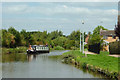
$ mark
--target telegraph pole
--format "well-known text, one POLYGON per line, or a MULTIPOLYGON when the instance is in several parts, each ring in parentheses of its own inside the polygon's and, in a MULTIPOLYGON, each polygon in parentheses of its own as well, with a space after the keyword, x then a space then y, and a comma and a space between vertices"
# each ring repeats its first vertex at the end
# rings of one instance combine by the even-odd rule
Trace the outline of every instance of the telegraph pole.
MULTIPOLYGON (((82 51, 84 55, 84 32, 83 30, 82 37, 83 49, 82 47, 83 50, 82 51)), ((82 21, 82 24, 84 24, 84 21, 82 21)))
POLYGON ((84 31, 82 35, 83 37, 83 55, 84 53, 84 31))
POLYGON ((80 53, 81 51, 81 30, 80 32, 80 53))
MULTIPOLYGON (((84 53, 84 30, 82 34, 82 38, 83 48, 82 53, 86 55, 84 56, 87 57, 87 55, 88 54, 84 53)), ((84 21, 82 21, 82 24, 84 24, 84 21)))

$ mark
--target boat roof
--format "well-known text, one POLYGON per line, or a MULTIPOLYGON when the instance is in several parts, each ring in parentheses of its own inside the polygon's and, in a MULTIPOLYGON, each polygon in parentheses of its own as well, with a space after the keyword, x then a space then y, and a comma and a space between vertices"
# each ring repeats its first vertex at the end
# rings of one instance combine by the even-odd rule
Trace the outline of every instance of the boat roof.
POLYGON ((38 46, 43 47, 47 45, 30 45, 33 46, 38 46))

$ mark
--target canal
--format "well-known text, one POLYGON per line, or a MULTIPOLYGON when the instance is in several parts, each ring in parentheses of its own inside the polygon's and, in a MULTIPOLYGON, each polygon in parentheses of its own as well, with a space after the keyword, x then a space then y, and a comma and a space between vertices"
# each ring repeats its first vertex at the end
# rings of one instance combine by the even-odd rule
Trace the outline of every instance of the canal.
POLYGON ((3 63, 2 66, 2 77, 5 78, 101 78, 103 77, 99 74, 100 75, 94 74, 93 74, 89 72, 79 69, 78 69, 75 67, 71 65, 65 64, 62 63, 60 59, 56 59, 55 57, 54 59, 47 57, 50 56, 57 55, 61 55, 63 53, 68 51, 66 50, 64 51, 53 51, 48 54, 31 55, 29 55, 27 56, 27 60, 26 62, 18 61, 3 63))

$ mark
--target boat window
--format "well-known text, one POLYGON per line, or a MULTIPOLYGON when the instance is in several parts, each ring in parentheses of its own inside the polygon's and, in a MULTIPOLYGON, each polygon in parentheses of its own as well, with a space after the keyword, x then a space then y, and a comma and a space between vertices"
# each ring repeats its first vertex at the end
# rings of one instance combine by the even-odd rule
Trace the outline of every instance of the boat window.
POLYGON ((35 50, 35 46, 31 46, 33 50, 34 48, 35 50))
POLYGON ((38 49, 38 47, 35 48, 38 49))
POLYGON ((34 49, 39 50, 47 50, 50 49, 46 46, 30 46, 34 49))
POLYGON ((43 51, 45 49, 43 46, 43 51))
POLYGON ((41 50, 41 47, 38 48, 41 50))

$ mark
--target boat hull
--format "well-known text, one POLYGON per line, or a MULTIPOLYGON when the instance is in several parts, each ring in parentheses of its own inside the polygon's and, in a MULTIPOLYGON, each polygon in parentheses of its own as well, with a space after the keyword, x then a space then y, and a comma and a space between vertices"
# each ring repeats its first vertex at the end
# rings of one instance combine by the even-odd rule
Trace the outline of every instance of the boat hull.
POLYGON ((45 53, 49 53, 49 51, 45 50, 47 51, 43 50, 45 51, 32 51, 28 50, 27 53, 30 54, 38 54, 45 53))

